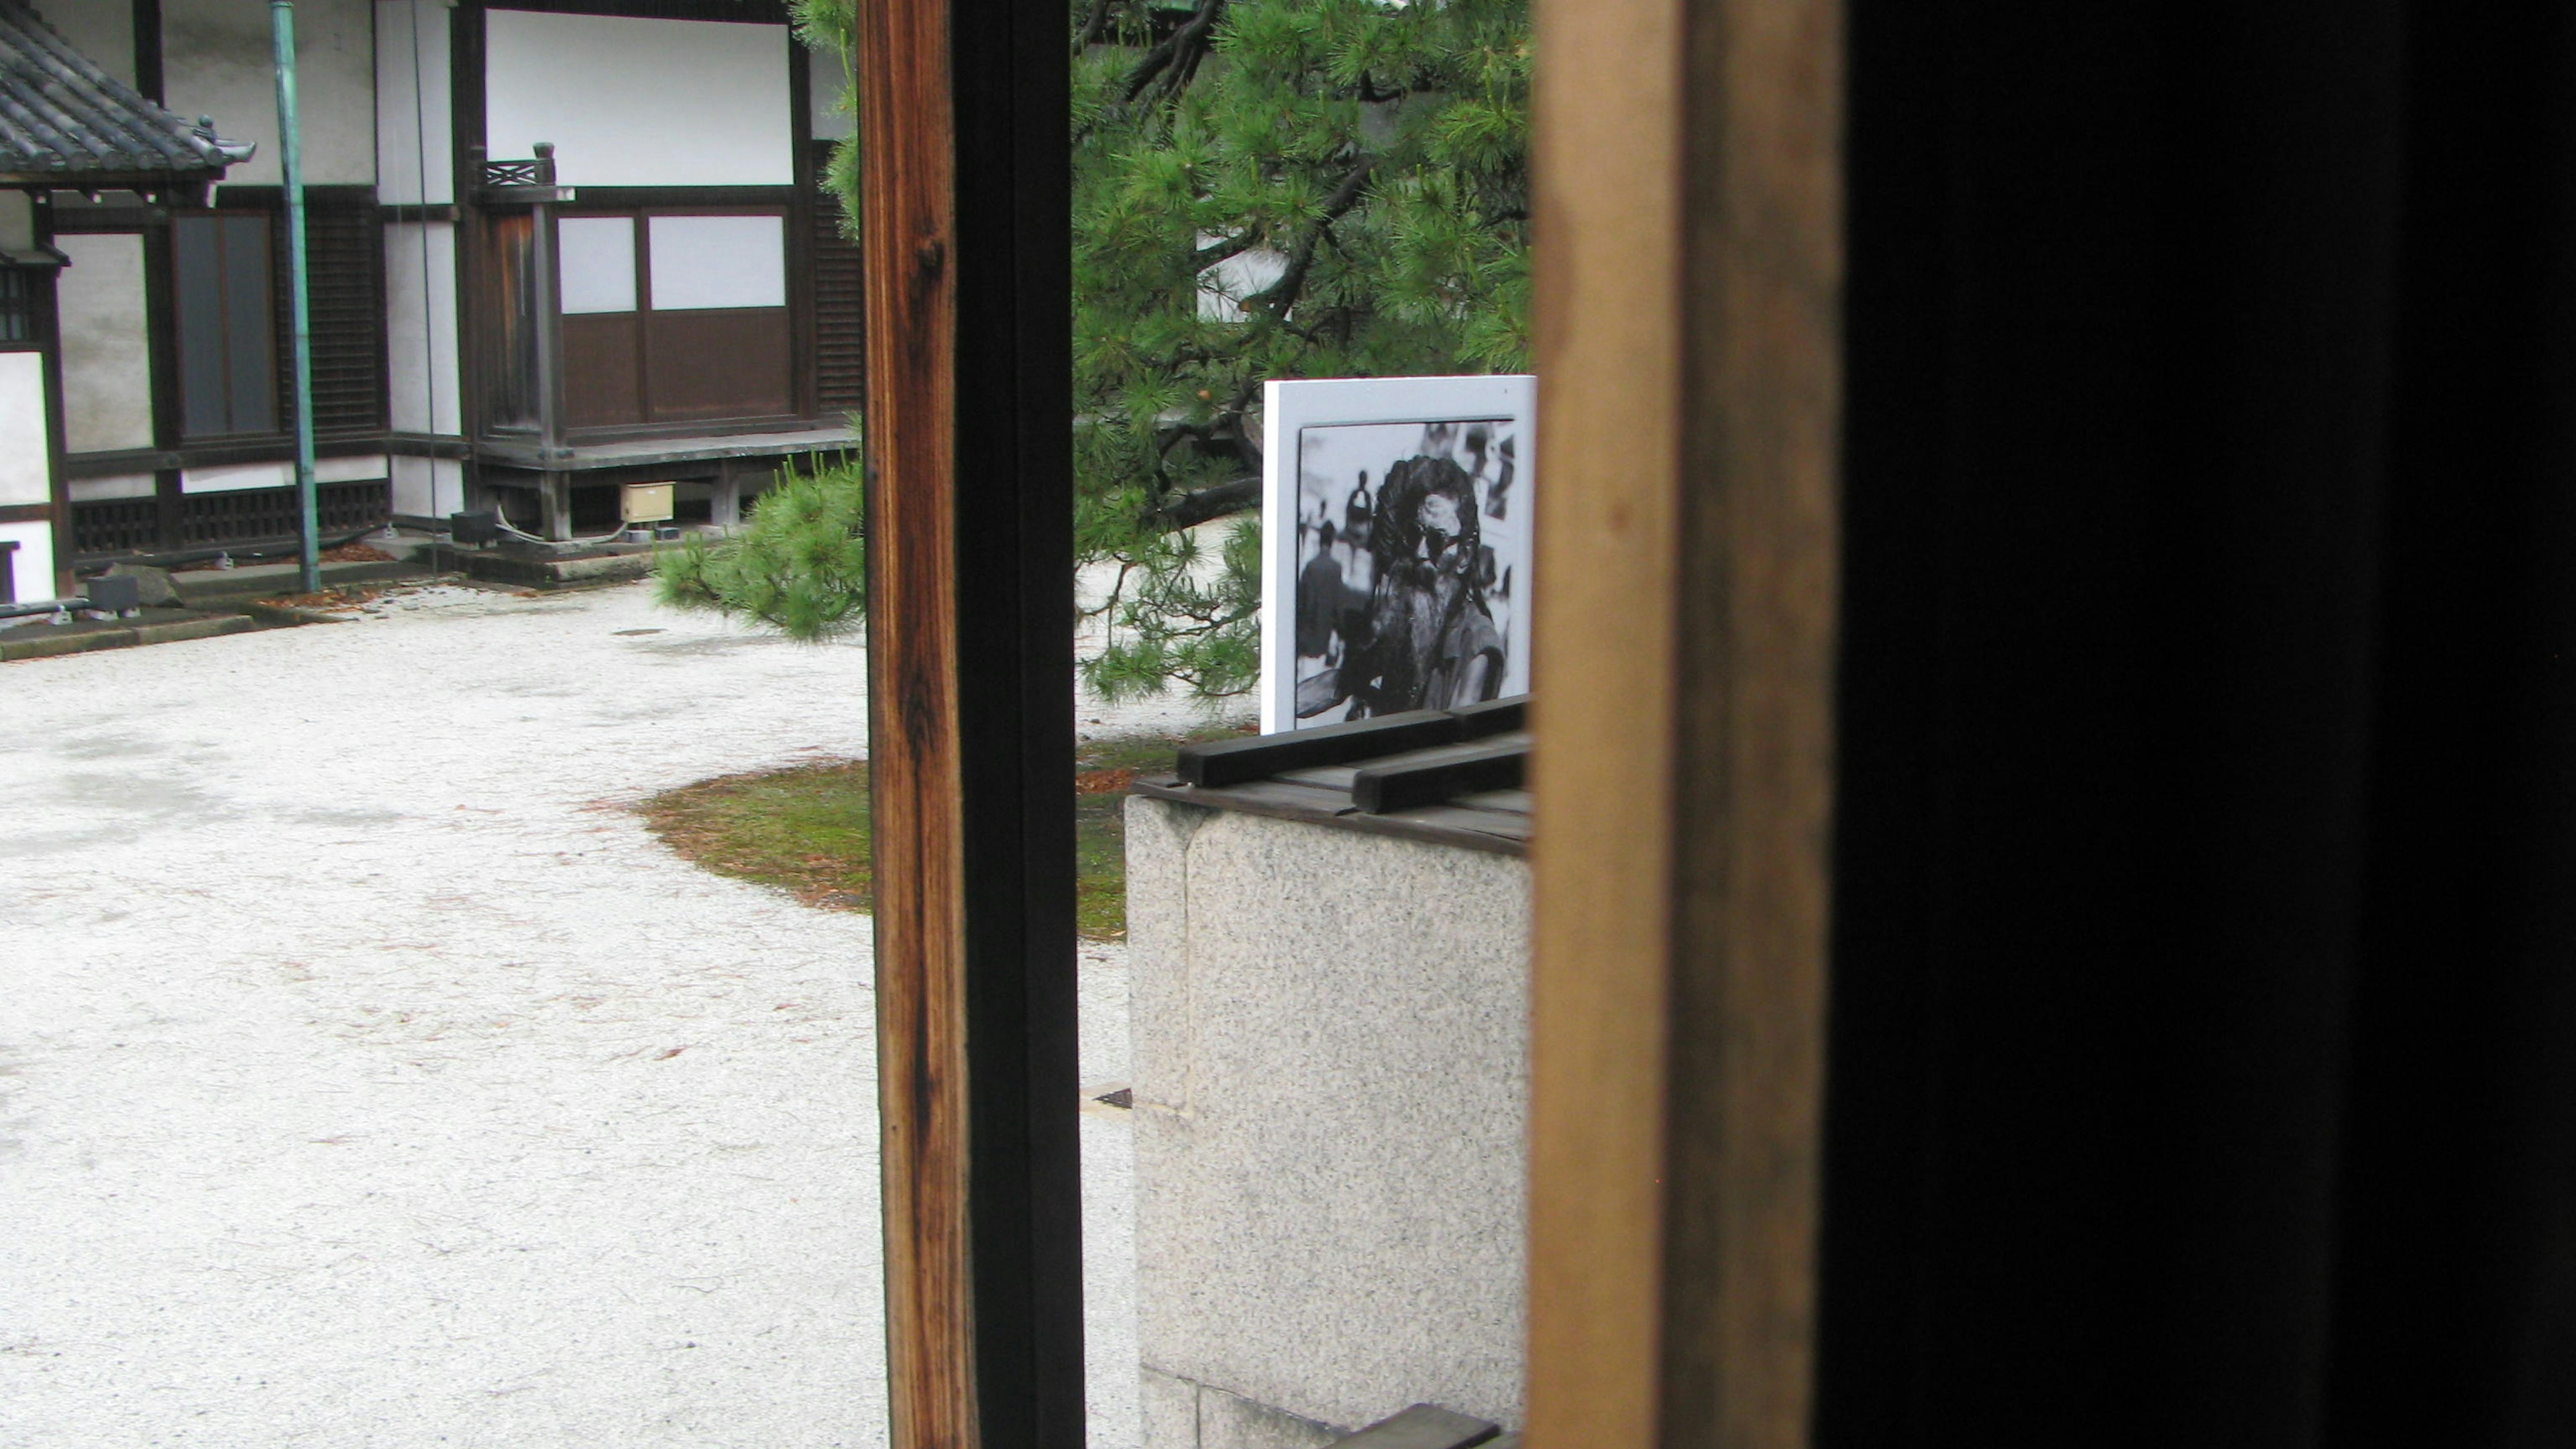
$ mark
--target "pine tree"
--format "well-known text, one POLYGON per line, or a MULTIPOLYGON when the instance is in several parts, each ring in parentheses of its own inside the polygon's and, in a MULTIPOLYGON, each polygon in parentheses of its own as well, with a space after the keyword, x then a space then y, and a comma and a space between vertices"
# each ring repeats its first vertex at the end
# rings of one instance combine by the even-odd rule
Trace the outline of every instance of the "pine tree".
POLYGON ((1256 678, 1260 548, 1254 520, 1240 520, 1211 559, 1189 527, 1259 505, 1261 383, 1283 378, 1501 371, 1527 366, 1527 120, 1530 56, 1526 0, 1206 0, 1175 10, 1144 0, 1078 0, 1073 165, 1078 548, 1083 562, 1113 562, 1110 648, 1083 666, 1092 685, 1111 698, 1155 692, 1175 680, 1210 698, 1248 691, 1256 678))
MULTIPOLYGON (((1180 9, 1148 0, 1073 0, 1073 243, 1078 563, 1110 565, 1111 589, 1094 608, 1109 626, 1109 648, 1082 666, 1091 685, 1113 699, 1157 692, 1176 682, 1211 700, 1252 687, 1258 665, 1259 535, 1260 385, 1268 379, 1521 370, 1528 359, 1527 105, 1531 60, 1526 0, 1199 0, 1180 9), (1234 517, 1211 548, 1199 526, 1234 517)), ((741 544, 758 563, 725 564, 725 545, 666 565, 665 595, 765 618, 795 633, 811 611, 778 608, 777 567, 838 567, 857 556, 824 535, 858 512, 763 504, 741 544)), ((857 0, 796 0, 808 42, 847 53, 857 0)), ((843 143, 829 179, 855 216, 856 146, 843 143)), ((808 597, 856 599, 856 590, 814 579, 808 597)), ((856 470, 837 470, 808 482, 856 490, 856 470)))

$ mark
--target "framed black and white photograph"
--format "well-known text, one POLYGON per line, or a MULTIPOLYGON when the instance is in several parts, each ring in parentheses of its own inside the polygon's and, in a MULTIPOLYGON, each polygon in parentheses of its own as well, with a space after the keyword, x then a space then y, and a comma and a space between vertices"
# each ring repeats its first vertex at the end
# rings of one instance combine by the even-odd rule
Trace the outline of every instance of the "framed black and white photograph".
POLYGON ((1274 732, 1428 708, 1446 708, 1527 692, 1534 377, 1514 375, 1275 381, 1265 385, 1264 598, 1260 728, 1274 732))

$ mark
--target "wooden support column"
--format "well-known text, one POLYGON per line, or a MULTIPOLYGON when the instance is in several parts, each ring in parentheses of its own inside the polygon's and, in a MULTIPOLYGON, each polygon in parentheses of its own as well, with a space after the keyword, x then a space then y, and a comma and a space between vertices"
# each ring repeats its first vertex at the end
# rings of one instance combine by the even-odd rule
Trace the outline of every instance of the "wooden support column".
POLYGON ((538 489, 540 508, 541 532, 549 541, 564 542, 573 538, 571 475, 557 471, 547 471, 538 476, 538 489))
POLYGON ((1537 315, 1542 408, 1533 777, 1536 799, 1529 1433, 1531 1449, 1792 1449, 1808 1442, 1813 1359, 1828 883, 1840 300, 1840 7, 1832 0, 1538 0, 1537 315))
POLYGON ((892 1439, 896 1449, 1079 1449, 1083 1408, 1073 955, 1068 63, 1062 6, 1035 0, 873 0, 860 7, 857 66, 863 135, 871 715, 879 1044, 892 1439))

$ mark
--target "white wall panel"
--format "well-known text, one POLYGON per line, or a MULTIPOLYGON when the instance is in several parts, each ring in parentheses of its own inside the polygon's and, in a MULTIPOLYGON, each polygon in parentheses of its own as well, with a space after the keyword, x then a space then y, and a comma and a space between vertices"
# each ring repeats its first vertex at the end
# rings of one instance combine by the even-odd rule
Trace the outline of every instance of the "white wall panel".
MULTIPOLYGON (((212 466, 182 470, 182 492, 192 494, 292 486, 296 483, 295 464, 290 460, 212 466)), ((316 483, 320 484, 387 479, 390 459, 384 454, 317 458, 315 469, 316 483)))
POLYGON ((379 200, 390 204, 445 203, 454 200, 449 56, 450 12, 445 0, 376 0, 375 15, 376 142, 379 174, 379 200))
POLYGON ((788 76, 790 36, 786 26, 608 17, 494 9, 486 14, 487 153, 495 160, 528 159, 539 141, 555 143, 559 183, 568 186, 784 185, 793 183, 793 138, 788 76))
POLYGON ((397 455, 391 459, 391 508, 396 515, 418 518, 441 518, 464 509, 463 469, 460 461, 397 455))
POLYGON ((71 261, 59 275, 58 290, 67 451, 76 453, 152 446, 152 398, 143 237, 133 232, 61 235, 54 243, 71 261))
POLYGON ((387 347, 391 425, 398 431, 456 436, 462 432, 459 392, 455 226, 443 223, 390 223, 386 228, 387 347))
POLYGON ((20 545, 14 552, 0 553, 0 565, 12 570, 14 598, 21 601, 57 598, 52 543, 52 525, 43 521, 12 524, 0 524, 0 541, 14 541, 20 545))
POLYGON ((51 501, 46 389, 41 355, 34 352, 0 352, 0 505, 42 504, 51 501))
POLYGON ((384 480, 389 477, 389 458, 383 454, 317 458, 315 467, 316 485, 352 482, 384 480))
POLYGON ((76 50, 128 86, 135 84, 134 49, 134 25, 131 0, 44 0, 36 7, 50 25, 76 50))
MULTIPOLYGON (((162 0, 166 105, 185 117, 211 116, 224 139, 257 141, 255 158, 226 172, 226 182, 277 185, 281 180, 269 6, 249 0, 162 0)), ((310 184, 374 184, 377 140, 372 0, 298 0, 294 10, 298 43, 298 83, 305 180, 310 184)))
POLYGON ((69 495, 74 503, 96 502, 151 497, 156 493, 157 479, 151 472, 104 477, 72 479, 68 485, 69 495))
POLYGON ((633 217, 564 217, 558 224, 558 266, 561 288, 561 311, 567 314, 634 312, 638 302, 633 217))
POLYGON ((192 494, 290 486, 296 481, 292 462, 261 462, 188 469, 182 471, 182 492, 192 494))
POLYGON ((783 218, 776 216, 656 216, 648 219, 652 309, 659 311, 725 308, 780 307, 786 305, 783 218))

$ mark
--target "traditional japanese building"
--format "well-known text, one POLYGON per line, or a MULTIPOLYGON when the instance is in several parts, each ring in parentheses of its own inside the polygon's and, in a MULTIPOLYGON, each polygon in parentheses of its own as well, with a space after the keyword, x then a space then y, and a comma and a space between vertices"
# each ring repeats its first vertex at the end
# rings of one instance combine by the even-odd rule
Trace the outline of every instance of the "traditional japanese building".
MULTIPOLYGON (((618 483, 673 481, 680 518, 724 522, 782 460, 846 445, 859 382, 856 255, 815 180, 844 121, 832 107, 843 76, 793 40, 783 0, 301 0, 295 5, 320 509, 326 538, 394 521, 429 526, 465 508, 499 508, 515 525, 559 538, 615 527, 618 483)), ((94 77, 155 117, 216 117, 222 138, 257 147, 227 170, 67 180, 35 198, 30 243, 61 258, 52 307, 60 417, 52 469, 62 547, 53 567, 287 540, 294 530, 291 334, 269 6, 230 0, 55 0, 37 12, 94 77)))
MULTIPOLYGON (((64 351, 60 299, 68 254, 51 239, 52 198, 115 188, 147 205, 202 205, 208 186, 249 150, 217 140, 210 126, 190 124, 101 69, 17 0, 0 0, 0 602, 56 598, 67 594, 74 550, 71 494, 67 486, 64 351)), ((75 311, 70 346, 80 356, 88 345, 87 317, 75 311)), ((83 277, 69 288, 76 308, 86 300, 83 277)))

